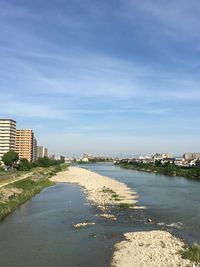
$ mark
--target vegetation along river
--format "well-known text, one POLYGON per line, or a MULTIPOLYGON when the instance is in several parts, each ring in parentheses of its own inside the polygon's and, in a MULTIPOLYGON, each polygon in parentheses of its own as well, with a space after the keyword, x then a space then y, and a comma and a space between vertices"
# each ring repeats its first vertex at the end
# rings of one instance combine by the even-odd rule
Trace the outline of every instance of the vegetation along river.
POLYGON ((83 167, 103 175, 111 177, 125 183, 139 194, 139 204, 148 208, 145 210, 140 210, 122 211, 117 214, 118 221, 109 221, 97 216, 98 212, 94 206, 90 206, 85 197, 80 187, 76 185, 60 184, 47 188, 16 210, 4 220, 0 224, 0 266, 13 267, 34 267, 38 266, 43 267, 73 267, 77 266, 84 267, 98 267, 109 266, 110 258, 112 254, 113 245, 121 239, 121 234, 125 232, 155 229, 167 229, 190 242, 200 242, 200 182, 193 181, 178 177, 171 177, 136 171, 123 169, 119 167, 103 163, 105 164, 98 164, 84 165, 83 167), (86 220, 97 223, 92 226, 80 229, 75 229, 72 225, 86 220), (152 218, 152 223, 147 223, 148 218, 152 218))

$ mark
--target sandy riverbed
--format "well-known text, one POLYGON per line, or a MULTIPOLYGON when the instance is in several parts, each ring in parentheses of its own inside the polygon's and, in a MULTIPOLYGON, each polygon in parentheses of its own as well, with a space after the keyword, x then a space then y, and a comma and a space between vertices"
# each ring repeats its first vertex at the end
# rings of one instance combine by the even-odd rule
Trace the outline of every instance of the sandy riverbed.
POLYGON ((179 251, 182 250, 185 244, 183 242, 166 231, 159 231, 158 230, 154 231, 129 233, 124 234, 126 240, 121 242, 116 245, 111 267, 174 267, 179 266, 183 267, 190 266, 197 266, 189 261, 182 258, 179 251))
MULTIPOLYGON (((157 231, 137 232, 124 234, 126 240, 116 244, 111 266, 114 267, 174 267, 179 266, 183 267, 190 266, 196 266, 187 260, 182 259, 179 252, 185 244, 183 242, 166 231, 157 231)), ((139 208, 137 205, 137 195, 126 185, 111 178, 100 175, 82 168, 74 167, 70 167, 68 171, 62 172, 53 177, 51 181, 58 182, 75 183, 80 185, 84 188, 87 198, 96 205, 104 212, 106 212, 106 205, 118 205, 120 202, 133 204, 135 207, 139 208), (116 200, 112 198, 113 192, 119 196, 121 200, 116 200)))
POLYGON ((126 203, 136 205, 137 203, 137 197, 136 193, 131 190, 128 186, 111 178, 100 175, 82 168, 76 167, 70 167, 68 171, 58 173, 58 174, 51 179, 52 181, 56 182, 60 182, 75 183, 81 185, 84 189, 87 197, 89 201, 96 204, 102 211, 105 211, 107 205, 118 205, 121 203, 126 203))

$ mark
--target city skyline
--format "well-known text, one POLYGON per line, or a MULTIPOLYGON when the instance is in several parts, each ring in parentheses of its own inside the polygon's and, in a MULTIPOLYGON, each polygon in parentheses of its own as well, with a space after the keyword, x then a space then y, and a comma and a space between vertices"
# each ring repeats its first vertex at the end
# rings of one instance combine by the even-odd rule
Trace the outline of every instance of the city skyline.
POLYGON ((51 154, 80 154, 84 153, 116 155, 120 153, 127 154, 163 152, 171 152, 178 155, 187 152, 200 152, 199 134, 200 130, 198 114, 200 110, 199 44, 200 35, 198 31, 200 24, 199 12, 200 4, 195 1, 178 1, 157 3, 157 1, 93 1, 43 1, 25 2, 20 0, 16 2, 12 0, 4 1, 0 0, 2 8, 0 12, 0 51, 1 55, 0 70, 0 118, 12 118, 16 120, 20 129, 31 127, 39 138, 39 142, 48 147, 51 154))

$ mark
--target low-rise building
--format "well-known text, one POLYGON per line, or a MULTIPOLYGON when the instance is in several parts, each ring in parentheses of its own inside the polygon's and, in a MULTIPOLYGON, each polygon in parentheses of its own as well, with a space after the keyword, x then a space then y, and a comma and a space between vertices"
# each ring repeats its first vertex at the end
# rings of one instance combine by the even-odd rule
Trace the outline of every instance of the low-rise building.
POLYGON ((178 157, 176 158, 175 159, 174 164, 178 166, 182 166, 184 163, 184 158, 178 157))
POLYGON ((185 160, 189 160, 200 159, 200 153, 185 153, 183 156, 183 157, 185 160))
POLYGON ((170 159, 173 158, 173 155, 170 153, 156 153, 153 157, 154 162, 157 160, 169 159, 168 158, 170 159))

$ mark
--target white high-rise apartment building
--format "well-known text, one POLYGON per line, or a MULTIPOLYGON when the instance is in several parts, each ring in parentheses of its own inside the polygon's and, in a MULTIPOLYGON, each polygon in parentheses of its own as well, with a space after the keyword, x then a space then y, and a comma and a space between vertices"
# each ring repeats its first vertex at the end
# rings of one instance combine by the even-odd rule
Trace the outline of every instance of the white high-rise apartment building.
POLYGON ((0 119, 0 161, 1 161, 2 156, 7 152, 11 150, 15 150, 16 134, 16 121, 15 121, 11 119, 0 119))

